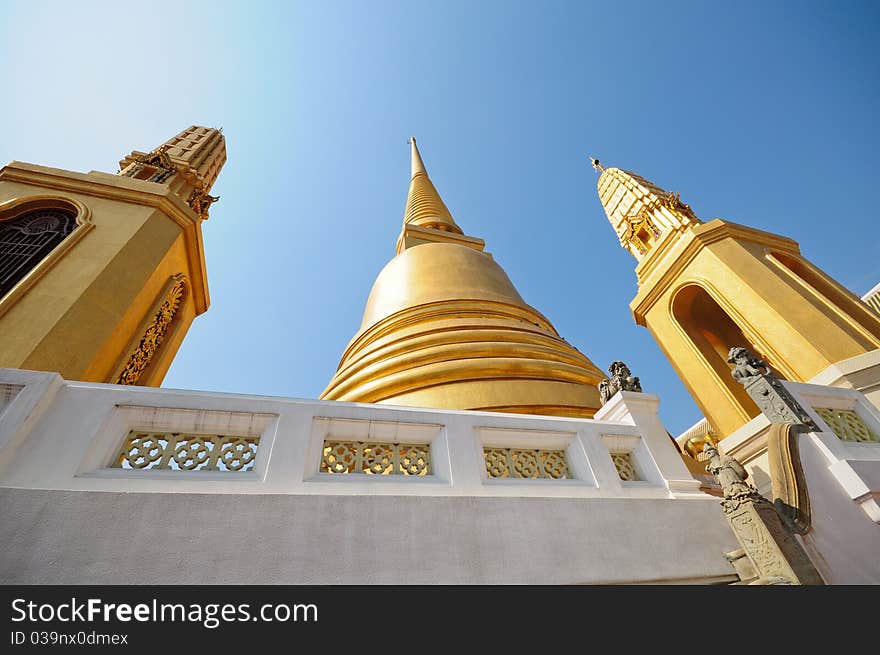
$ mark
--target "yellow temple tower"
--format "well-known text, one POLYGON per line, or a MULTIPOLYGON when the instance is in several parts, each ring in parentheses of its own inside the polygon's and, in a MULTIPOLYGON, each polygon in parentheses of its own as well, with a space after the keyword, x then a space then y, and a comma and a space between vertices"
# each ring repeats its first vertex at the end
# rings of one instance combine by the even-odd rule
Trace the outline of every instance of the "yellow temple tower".
POLYGON ((215 198, 208 194, 226 159, 225 139, 218 130, 193 125, 151 152, 133 152, 122 160, 117 175, 94 171, 84 174, 13 161, 0 171, 0 367, 60 372, 64 379, 159 386, 194 317, 206 311, 209 303, 201 227, 215 198))
POLYGON ((525 303, 501 267, 484 250, 484 240, 465 235, 431 183, 413 137, 411 142, 412 174, 402 230, 397 241, 396 256, 382 269, 369 295, 361 327, 344 352, 337 371, 320 398, 325 399, 455 409, 482 410, 591 418, 600 405, 596 384, 604 377, 592 362, 558 335, 551 323, 535 309, 525 303))
POLYGON ((593 166, 602 171, 598 183, 598 194, 609 220, 623 246, 637 259, 638 293, 630 305, 635 321, 649 329, 719 437, 728 435, 760 412, 755 404, 731 375, 727 359, 731 346, 745 346, 756 352, 780 377, 805 383, 832 365, 880 349, 880 315, 801 255, 798 244, 791 239, 719 219, 703 223, 677 193, 670 193, 634 173, 614 168, 603 169, 596 159, 593 166))

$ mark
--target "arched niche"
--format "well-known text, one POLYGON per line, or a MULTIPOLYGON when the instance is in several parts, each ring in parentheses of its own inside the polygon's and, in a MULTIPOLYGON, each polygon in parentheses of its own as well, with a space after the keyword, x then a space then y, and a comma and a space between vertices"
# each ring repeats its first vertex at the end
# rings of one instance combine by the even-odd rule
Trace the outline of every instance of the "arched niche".
MULTIPOLYGON (((719 384, 727 389, 750 418, 757 416, 761 411, 731 374, 732 367, 726 362, 730 348, 734 346, 744 346, 753 350, 757 350, 736 323, 703 287, 692 283, 679 289, 672 300, 672 316, 690 340, 695 349, 713 372, 719 384)), ((693 389, 698 405, 711 407, 713 403, 712 395, 718 393, 712 389, 693 389)))

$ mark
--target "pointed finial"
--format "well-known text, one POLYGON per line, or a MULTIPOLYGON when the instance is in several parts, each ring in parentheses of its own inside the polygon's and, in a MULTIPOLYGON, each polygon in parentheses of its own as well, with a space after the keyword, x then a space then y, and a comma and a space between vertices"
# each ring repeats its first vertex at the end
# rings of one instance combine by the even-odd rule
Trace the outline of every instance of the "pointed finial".
POLYGON ((440 229, 459 234, 463 234, 462 230, 456 225, 449 210, 443 202, 428 175, 417 146, 415 136, 408 139, 411 146, 411 180, 403 223, 412 223, 418 226, 440 229))
POLYGON ((593 169, 600 173, 604 171, 604 168, 600 162, 597 158, 591 157, 591 162, 593 169))
POLYGON ((416 139, 413 135, 410 139, 411 149, 411 177, 415 177, 419 173, 427 174, 427 173, 416 144, 416 139))

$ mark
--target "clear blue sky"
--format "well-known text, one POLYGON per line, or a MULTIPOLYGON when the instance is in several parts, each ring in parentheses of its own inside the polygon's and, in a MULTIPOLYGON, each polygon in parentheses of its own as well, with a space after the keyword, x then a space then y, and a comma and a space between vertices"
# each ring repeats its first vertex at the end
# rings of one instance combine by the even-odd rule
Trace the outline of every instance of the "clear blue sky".
POLYGON ((796 238, 806 256, 859 295, 880 281, 880 236, 876 216, 878 129, 880 3, 872 2, 290 2, 0 2, 0 163, 14 159, 79 171, 115 171, 119 158, 133 149, 151 149, 190 124, 224 127, 229 159, 213 191, 221 196, 204 228, 212 307, 195 321, 164 384, 170 387, 314 398, 322 391, 359 322, 372 281, 391 256, 402 218, 409 175, 407 136, 416 135, 432 179, 466 233, 483 238, 524 297, 603 370, 613 358, 626 360, 648 390, 661 396, 661 416, 674 435, 699 418, 699 412, 646 329, 635 326, 627 305, 635 293, 634 260, 620 248, 599 204, 587 155, 636 172, 681 195, 703 219, 721 217, 796 238))

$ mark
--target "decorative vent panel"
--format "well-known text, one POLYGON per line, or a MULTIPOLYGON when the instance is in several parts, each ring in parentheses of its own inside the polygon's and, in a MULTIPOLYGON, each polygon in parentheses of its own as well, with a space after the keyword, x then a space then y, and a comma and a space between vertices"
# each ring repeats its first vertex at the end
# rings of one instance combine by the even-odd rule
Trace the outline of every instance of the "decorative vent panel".
POLYGON ((424 476, 431 474, 430 448, 429 444, 412 444, 345 441, 324 441, 320 472, 335 474, 398 475, 413 476, 424 476))
POLYGON ((192 471, 210 471, 243 472, 252 470, 259 443, 259 437, 251 437, 181 433, 131 431, 126 439, 113 466, 117 468, 143 470, 156 469, 192 471))
POLYGON ((814 408, 819 415, 842 441, 859 442, 878 442, 878 438, 855 411, 829 408, 814 408))
POLYGON ((620 479, 624 481, 634 481, 641 480, 635 467, 631 452, 611 452, 610 454, 620 479))
POLYGON ((506 448, 484 448, 484 456, 487 474, 491 478, 517 478, 532 479, 537 478, 566 479, 571 477, 566 459, 564 450, 541 450, 506 448))

